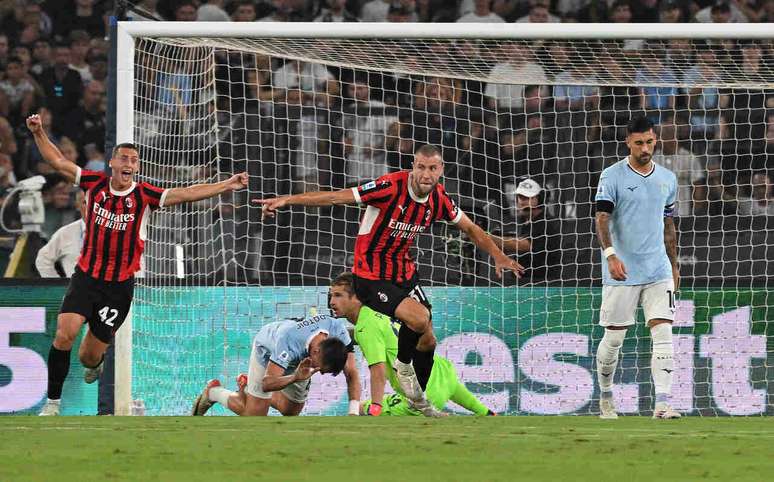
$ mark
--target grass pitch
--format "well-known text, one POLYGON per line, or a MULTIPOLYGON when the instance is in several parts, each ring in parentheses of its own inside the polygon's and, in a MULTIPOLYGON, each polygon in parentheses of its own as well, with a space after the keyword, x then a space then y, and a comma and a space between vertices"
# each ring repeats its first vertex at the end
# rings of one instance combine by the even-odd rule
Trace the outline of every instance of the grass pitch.
POLYGON ((774 471, 774 418, 690 418, 674 421, 660 421, 627 416, 616 421, 603 421, 593 417, 450 417, 446 419, 343 417, 252 418, 222 417, 47 417, 0 417, 0 481, 74 481, 97 480, 187 481, 248 480, 370 481, 437 480, 449 481, 530 480, 617 480, 770 480, 774 471))

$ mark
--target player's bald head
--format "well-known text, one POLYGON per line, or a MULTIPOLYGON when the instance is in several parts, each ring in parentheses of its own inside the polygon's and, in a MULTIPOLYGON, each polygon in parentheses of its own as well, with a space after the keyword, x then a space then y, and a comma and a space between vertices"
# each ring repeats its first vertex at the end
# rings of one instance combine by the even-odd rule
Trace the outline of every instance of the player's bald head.
POLYGON ((427 159, 437 157, 440 162, 443 162, 441 151, 438 147, 430 144, 424 144, 417 149, 415 153, 415 158, 418 157, 426 158, 427 159))

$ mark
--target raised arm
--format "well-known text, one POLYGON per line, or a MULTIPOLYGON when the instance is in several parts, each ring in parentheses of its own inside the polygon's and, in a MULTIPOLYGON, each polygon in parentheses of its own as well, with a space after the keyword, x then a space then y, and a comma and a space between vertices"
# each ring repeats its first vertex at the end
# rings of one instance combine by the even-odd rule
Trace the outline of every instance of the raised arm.
POLYGON ((262 218, 271 217, 275 215, 276 210, 285 206, 295 205, 310 206, 326 206, 348 204, 354 204, 356 200, 353 190, 350 188, 336 191, 327 191, 311 192, 266 199, 254 199, 253 202, 262 205, 262 218))
POLYGON ((34 140, 42 156, 57 172, 63 176, 70 182, 75 182, 78 172, 78 166, 74 163, 66 159, 57 147, 51 142, 43 128, 39 115, 35 114, 28 117, 26 121, 28 129, 32 132, 34 140))
POLYGON ((467 215, 463 213, 457 225, 459 229, 466 233, 473 243, 479 248, 487 252, 495 260, 495 270, 498 278, 501 278, 503 270, 508 270, 513 272, 517 277, 521 277, 525 269, 517 262, 506 255, 498 246, 491 236, 477 225, 471 221, 467 215))
POLYGON ((361 391, 362 390, 354 353, 350 352, 348 355, 346 363, 343 372, 345 376, 348 389, 348 398, 351 403, 349 413, 351 415, 359 415, 359 403, 361 391))
POLYGON ((201 184, 194 185, 182 188, 173 188, 167 191, 164 201, 164 206, 170 206, 186 202, 191 202, 210 198, 220 194, 247 187, 248 183, 248 177, 246 173, 235 174, 235 175, 228 179, 217 183, 201 184))
POLYGON ((511 238, 505 238, 491 234, 489 235, 496 245, 499 248, 506 254, 520 253, 529 252, 531 248, 531 243, 529 239, 515 237, 511 238))

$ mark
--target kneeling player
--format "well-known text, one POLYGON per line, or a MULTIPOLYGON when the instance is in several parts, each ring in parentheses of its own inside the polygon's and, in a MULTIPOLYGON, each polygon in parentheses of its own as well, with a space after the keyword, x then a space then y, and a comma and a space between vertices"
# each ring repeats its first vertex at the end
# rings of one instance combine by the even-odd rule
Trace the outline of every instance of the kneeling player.
MULTIPOLYGON (((355 325, 354 339, 359 344, 369 366, 371 378, 371 400, 365 402, 361 408, 361 414, 374 415, 422 415, 418 411, 411 408, 409 401, 402 393, 393 368, 398 348, 398 332, 400 325, 397 319, 393 322, 389 317, 363 305, 354 293, 352 273, 343 273, 334 280, 330 288, 330 307, 336 316, 345 317, 355 325), (384 396, 384 386, 387 378, 397 393, 384 396)), ((441 356, 435 356, 426 391, 427 400, 441 411, 450 400, 478 415, 496 415, 474 396, 458 378, 451 362, 441 356)))
POLYGON ((357 415, 361 388, 353 351, 353 344, 347 330, 346 321, 318 314, 299 321, 289 320, 274 322, 264 326, 254 337, 246 386, 237 393, 223 388, 218 380, 211 380, 193 403, 192 415, 204 415, 215 403, 219 403, 239 415, 266 416, 271 406, 285 416, 298 415, 302 410, 306 401, 311 383, 311 377, 315 372, 338 374, 343 370, 347 381, 351 415, 357 415))

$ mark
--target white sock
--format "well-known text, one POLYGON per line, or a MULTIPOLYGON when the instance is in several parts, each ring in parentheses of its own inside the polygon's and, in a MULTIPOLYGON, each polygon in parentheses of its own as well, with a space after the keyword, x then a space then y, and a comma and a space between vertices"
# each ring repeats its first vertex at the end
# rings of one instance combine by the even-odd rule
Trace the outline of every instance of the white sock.
POLYGON ((611 396, 614 375, 617 367, 619 353, 626 334, 627 329, 619 330, 614 330, 606 329, 603 338, 598 347, 596 359, 597 373, 598 381, 603 398, 611 396))
POLYGON ((216 402, 227 408, 228 408, 228 399, 234 392, 222 387, 213 387, 208 390, 208 397, 211 402, 216 402))
POLYGON ((62 399, 53 399, 47 398, 47 403, 52 404, 60 404, 61 400, 62 399))
POLYGON ((672 328, 670 323, 661 323, 651 328, 652 349, 651 366, 652 377, 654 385, 656 398, 656 402, 668 402, 668 398, 671 391, 672 379, 672 373, 674 369, 673 358, 672 328))

